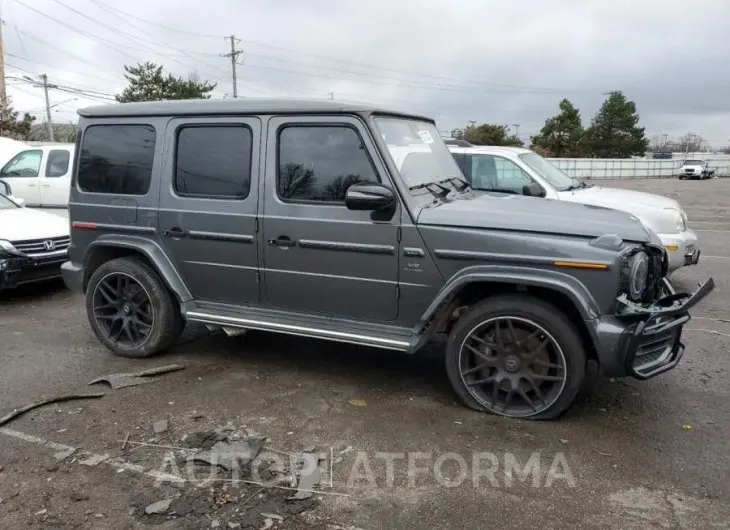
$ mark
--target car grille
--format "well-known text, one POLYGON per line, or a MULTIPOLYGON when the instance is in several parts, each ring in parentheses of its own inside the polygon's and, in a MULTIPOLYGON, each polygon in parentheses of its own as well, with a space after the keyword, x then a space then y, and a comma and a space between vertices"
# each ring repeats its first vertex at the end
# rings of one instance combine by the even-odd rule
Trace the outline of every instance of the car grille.
POLYGON ((644 372, 664 363, 670 356, 674 345, 676 341, 678 332, 675 328, 667 331, 642 337, 642 341, 638 346, 633 365, 635 370, 639 372, 644 372))
POLYGON ((70 236, 59 237, 11 242, 14 248, 25 255, 31 257, 42 257, 51 254, 55 254, 67 250, 70 244, 70 236))

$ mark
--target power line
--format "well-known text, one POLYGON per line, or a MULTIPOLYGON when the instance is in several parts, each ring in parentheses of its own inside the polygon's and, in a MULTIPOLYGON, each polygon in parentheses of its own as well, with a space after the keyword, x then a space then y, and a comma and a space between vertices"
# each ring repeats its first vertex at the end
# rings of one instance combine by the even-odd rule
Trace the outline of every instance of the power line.
POLYGON ((231 62, 232 74, 233 96, 234 98, 238 98, 237 85, 237 79, 236 68, 237 64, 238 56, 244 52, 235 48, 235 44, 240 41, 236 39, 234 35, 231 35, 227 38, 230 39, 231 52, 224 54, 221 56, 230 58, 231 62))

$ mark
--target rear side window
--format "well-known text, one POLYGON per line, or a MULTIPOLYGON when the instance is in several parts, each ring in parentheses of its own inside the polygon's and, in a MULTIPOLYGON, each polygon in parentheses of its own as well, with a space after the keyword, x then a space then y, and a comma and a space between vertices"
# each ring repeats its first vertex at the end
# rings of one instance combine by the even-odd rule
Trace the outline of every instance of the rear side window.
POLYGON ((178 130, 177 141, 174 188, 178 195, 210 198, 231 199, 243 199, 248 196, 251 184, 252 131, 245 125, 211 125, 209 126, 186 126, 178 130))
POLYGON ((78 174, 78 185, 82 191, 96 193, 130 195, 143 195, 147 193, 150 186, 156 139, 156 130, 150 125, 95 125, 85 129, 81 143, 78 174))
POLYGON ((51 178, 64 176, 68 171, 70 159, 70 153, 66 150, 51 150, 49 153, 46 168, 46 176, 51 178))

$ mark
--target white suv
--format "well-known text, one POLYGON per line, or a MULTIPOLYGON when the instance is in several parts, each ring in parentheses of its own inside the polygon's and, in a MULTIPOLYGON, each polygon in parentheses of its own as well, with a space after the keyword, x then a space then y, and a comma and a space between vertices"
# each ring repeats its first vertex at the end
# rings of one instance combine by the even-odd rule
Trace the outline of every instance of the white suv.
POLYGON ((594 186, 572 178, 535 152, 521 148, 494 146, 462 147, 450 144, 449 149, 474 189, 497 192, 539 196, 546 198, 606 207, 627 212, 634 215, 658 234, 669 254, 669 271, 673 272, 684 266, 696 264, 700 256, 697 235, 687 225, 687 217, 679 202, 664 196, 631 190, 594 186))
POLYGON ((46 207, 67 208, 70 189, 71 173, 75 149, 75 144, 53 144, 40 146, 30 146, 14 155, 0 170, 0 178, 11 185, 15 196, 24 200, 26 205, 32 207, 46 207))

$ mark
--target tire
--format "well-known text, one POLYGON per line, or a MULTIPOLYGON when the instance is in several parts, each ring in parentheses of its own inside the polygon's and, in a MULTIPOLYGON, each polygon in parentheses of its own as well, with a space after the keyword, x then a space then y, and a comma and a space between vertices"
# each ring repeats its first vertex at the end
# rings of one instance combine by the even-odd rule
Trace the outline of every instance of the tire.
MULTIPOLYGON (((86 292, 86 311, 92 329, 99 340, 116 355, 132 358, 144 358, 163 351, 176 341, 184 328, 184 324, 179 305, 158 274, 148 265, 140 259, 132 257, 123 257, 105 262, 91 275, 86 292), (122 285, 127 284, 127 292, 135 292, 122 300, 114 304, 110 302, 109 293, 110 282, 116 284, 121 279, 122 285), (129 319, 137 319, 136 327, 138 340, 133 340, 135 335, 131 330, 121 331, 125 326, 115 324, 125 317, 129 319), (127 310, 131 302, 136 302, 143 299, 147 301, 133 304, 141 307, 138 319, 135 308, 131 313, 127 310)), ((119 294, 119 289, 110 294, 119 294)))
MULTIPOLYGON (((544 420, 557 418, 570 408, 584 381, 586 370, 586 352, 579 333, 564 314, 560 310, 541 299, 526 295, 505 295, 486 299, 470 309, 457 321, 450 333, 446 351, 446 370, 452 386, 465 405, 475 410, 513 418, 544 420), (467 340, 483 347, 487 343, 477 341, 472 334, 496 324, 501 328, 505 326, 499 333, 505 333, 511 324, 512 333, 507 332, 507 337, 520 335, 518 343, 533 344, 547 341, 548 346, 537 348, 539 355, 547 358, 548 366, 563 365, 563 371, 552 368, 541 368, 546 374, 536 374, 535 366, 544 366, 543 359, 530 361, 537 354, 533 352, 524 357, 514 354, 506 355, 497 349, 484 348, 486 356, 475 355, 467 340), (491 363, 486 379, 508 377, 497 384, 476 385, 472 378, 479 376, 481 381, 485 380, 474 365, 466 370, 470 356, 482 364, 488 357, 491 363), (494 395, 494 386, 502 388, 496 391, 498 397, 503 391, 518 397, 526 405, 520 410, 509 400, 512 410, 508 410, 506 404, 501 411, 497 400, 490 402, 494 395), (529 406, 521 393, 542 401, 535 406, 535 400, 531 397, 529 406), (528 371, 527 378, 541 378, 530 382, 522 377, 521 371, 528 371), (514 368, 514 357, 519 357, 517 362, 519 373, 510 373, 514 368), (548 377, 562 377, 562 382, 544 380, 548 377), (503 388, 505 384, 512 389, 508 392, 503 388), (487 389, 489 397, 482 392, 487 389)), ((500 343, 493 335, 492 345, 500 343)))

